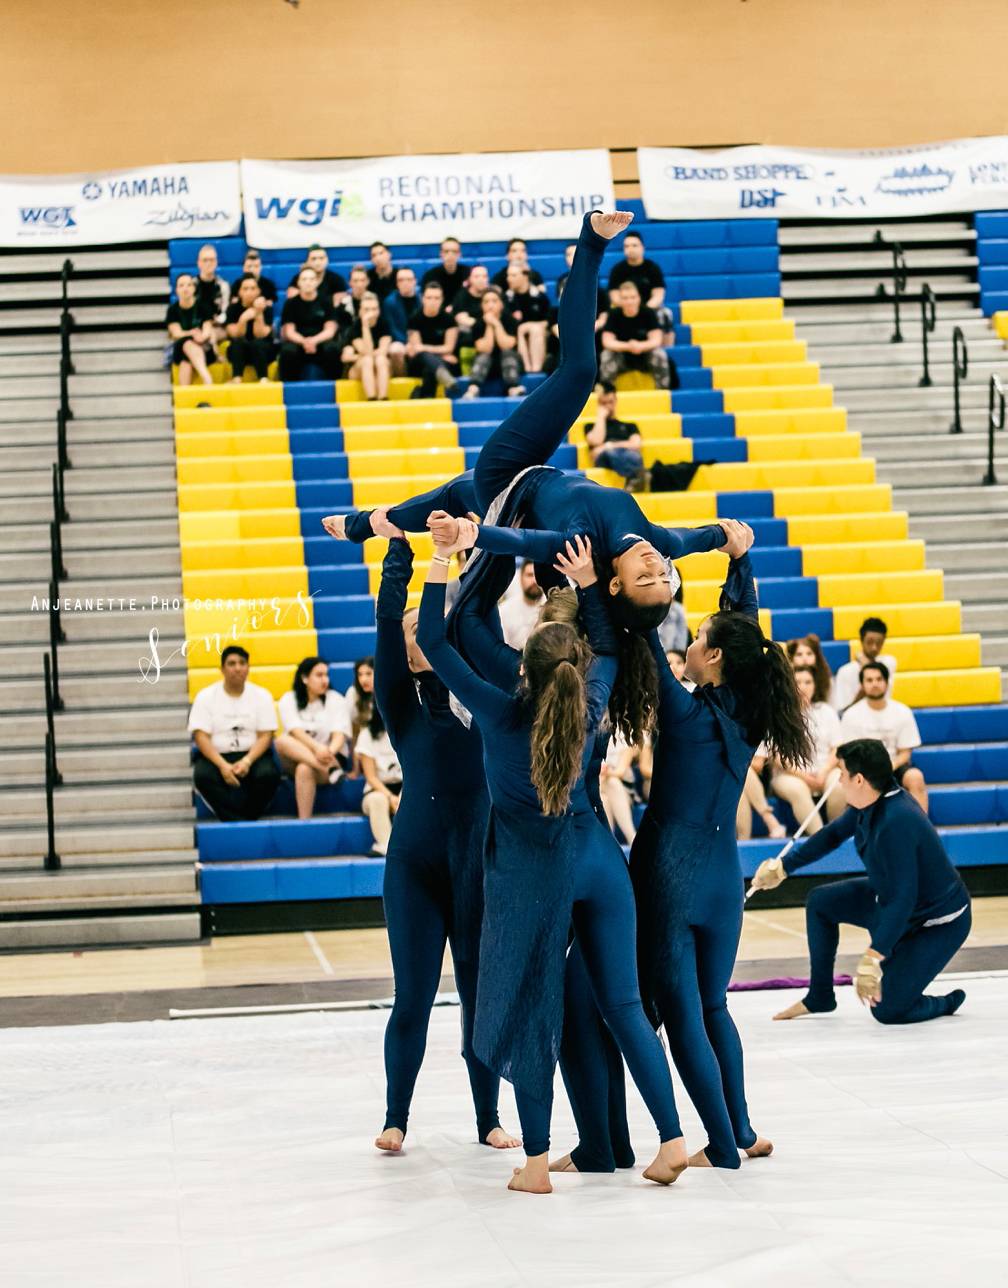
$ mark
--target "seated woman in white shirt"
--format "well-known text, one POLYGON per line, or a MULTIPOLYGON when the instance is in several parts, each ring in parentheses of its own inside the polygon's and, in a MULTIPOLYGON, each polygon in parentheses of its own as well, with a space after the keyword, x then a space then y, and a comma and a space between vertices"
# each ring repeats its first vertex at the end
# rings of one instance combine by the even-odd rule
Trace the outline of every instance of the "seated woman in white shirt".
POLYGON ((351 776, 356 776, 361 772, 355 749, 356 741, 361 730, 370 722, 374 701, 374 656, 359 658, 354 664, 354 677, 352 685, 347 689, 345 696, 346 705, 351 724, 351 746, 349 750, 353 752, 353 756, 351 776))
POLYGON ((385 856, 391 834, 392 818, 397 811, 402 787, 402 770, 376 705, 374 705, 370 722, 359 734, 355 749, 366 783, 362 804, 363 813, 368 817, 374 841, 371 851, 372 856, 385 856))
MULTIPOLYGON (((825 701, 816 700, 817 674, 812 665, 794 666, 796 684, 801 696, 814 749, 814 764, 798 768, 786 767, 779 762, 773 762, 770 784, 772 794, 787 802, 800 825, 811 814, 815 803, 839 774, 832 751, 840 742, 840 721, 835 710, 825 701)), ((819 831, 825 823, 822 813, 830 820, 840 815, 847 806, 841 792, 835 791, 830 796, 823 811, 814 815, 806 827, 806 834, 811 835, 819 831)))
POLYGON ((345 702, 341 695, 330 690, 328 665, 323 658, 311 656, 302 660, 295 673, 292 689, 280 698, 278 707, 283 733, 275 738, 274 747, 284 771, 294 779, 298 817, 305 820, 312 817, 317 787, 327 782, 336 784, 343 777, 351 725, 345 702))

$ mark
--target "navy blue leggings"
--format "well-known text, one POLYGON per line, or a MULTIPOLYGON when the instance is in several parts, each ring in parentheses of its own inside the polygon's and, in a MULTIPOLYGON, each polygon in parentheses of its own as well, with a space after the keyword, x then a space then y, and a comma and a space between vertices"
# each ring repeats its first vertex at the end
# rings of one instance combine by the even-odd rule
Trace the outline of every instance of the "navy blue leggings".
MULTIPOLYGON (((579 830, 573 897, 572 920, 597 1007, 625 1058, 632 1077, 655 1122, 662 1142, 681 1137, 668 1064, 658 1037, 647 1020, 641 1004, 636 969, 636 921, 634 897, 625 861, 612 835, 595 819, 590 826, 579 830)), ((515 1093, 526 1155, 531 1157, 548 1152, 552 1102, 543 1105, 516 1088, 515 1093)))
MULTIPOLYGON (((967 938, 971 925, 971 908, 952 921, 939 926, 923 927, 902 937, 882 965, 881 1001, 870 1010, 873 1017, 882 1024, 906 1024, 922 1022, 948 1013, 946 995, 924 995, 923 991, 945 967, 967 938)), ((804 1003, 810 1011, 832 1011, 836 1004, 832 986, 840 922, 872 930, 876 913, 876 896, 866 878, 857 878, 818 887, 807 896, 806 917, 810 959, 810 987, 804 1003)))
MULTIPOLYGON (((430 1015, 440 980, 446 942, 450 939, 452 920, 451 888, 446 857, 424 853, 423 857, 389 854, 385 867, 383 897, 395 982, 395 1001, 385 1034, 384 1051, 387 1086, 386 1128, 395 1127, 405 1134, 412 1096, 425 1051, 430 1015)), ((477 962, 458 962, 453 946, 456 982, 462 1010, 462 1052, 467 1065, 476 1114, 478 1135, 481 1143, 499 1123, 497 1103, 499 1078, 472 1053, 472 1037, 477 981, 477 962)))
POLYGON ((514 410, 483 445, 473 472, 478 513, 485 514, 492 501, 527 467, 548 462, 559 447, 590 396, 597 372, 594 328, 597 300, 598 276, 607 242, 591 229, 590 214, 585 216, 572 266, 559 304, 558 323, 561 356, 556 370, 514 410))

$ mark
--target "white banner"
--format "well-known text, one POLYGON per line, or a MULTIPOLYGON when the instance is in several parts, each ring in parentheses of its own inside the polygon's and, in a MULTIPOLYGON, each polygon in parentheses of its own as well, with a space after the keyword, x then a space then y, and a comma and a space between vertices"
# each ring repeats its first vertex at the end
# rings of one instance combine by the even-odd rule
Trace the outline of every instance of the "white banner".
POLYGON ((883 218, 1008 208, 1008 137, 990 137, 903 148, 866 151, 825 151, 767 146, 749 146, 714 151, 668 148, 638 148, 639 173, 644 207, 650 219, 695 219, 755 217, 883 218))
POLYGON ((0 245, 7 247, 34 246, 66 247, 237 234, 240 226, 241 210, 238 162, 159 165, 107 173, 44 177, 0 176, 0 245))
POLYGON ((364 246, 376 241, 436 244, 450 234, 465 242, 519 237, 576 238, 585 212, 598 207, 613 208, 614 198, 609 152, 605 149, 570 151, 373 158, 354 161, 286 162, 243 160, 241 166, 247 240, 258 248, 302 247, 315 241, 329 246, 364 246))

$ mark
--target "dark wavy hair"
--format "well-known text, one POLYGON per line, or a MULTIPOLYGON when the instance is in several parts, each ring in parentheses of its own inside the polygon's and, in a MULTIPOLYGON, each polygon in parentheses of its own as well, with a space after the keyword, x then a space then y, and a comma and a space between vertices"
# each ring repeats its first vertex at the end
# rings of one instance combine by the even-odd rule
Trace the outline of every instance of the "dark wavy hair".
POLYGON ((757 621, 741 613, 717 612, 707 619, 706 644, 709 649, 720 648, 722 652, 721 682, 731 688, 740 704, 740 717, 750 744, 766 743, 770 757, 794 768, 811 764, 813 749, 792 667, 782 647, 767 639, 757 621))
POLYGON ((609 712, 613 728, 619 731, 630 745, 639 745, 656 723, 658 703, 658 672, 646 637, 667 618, 671 602, 652 604, 638 604, 622 590, 613 593, 609 588, 613 575, 613 567, 595 555, 593 561, 598 579, 606 589, 606 601, 619 646, 617 676, 610 695, 609 712))
POLYGON ((531 752, 530 776, 545 814, 559 816, 568 808, 572 790, 579 777, 587 735, 587 705, 585 678, 592 656, 589 646, 571 623, 556 621, 543 624, 529 636, 523 654, 522 700, 532 709, 531 752))
POLYGON ((324 658, 317 656, 310 656, 305 658, 299 663, 294 676, 292 688, 296 698, 298 710, 303 710, 309 703, 309 698, 305 681, 307 677, 318 664, 329 666, 324 658))
POLYGON ((804 637, 790 640, 786 643, 785 648, 788 658, 793 664, 798 645, 803 643, 807 645, 814 654, 815 662, 812 668, 815 680, 814 702, 828 702, 832 680, 832 672, 822 651, 820 639, 816 634, 809 633, 804 637))

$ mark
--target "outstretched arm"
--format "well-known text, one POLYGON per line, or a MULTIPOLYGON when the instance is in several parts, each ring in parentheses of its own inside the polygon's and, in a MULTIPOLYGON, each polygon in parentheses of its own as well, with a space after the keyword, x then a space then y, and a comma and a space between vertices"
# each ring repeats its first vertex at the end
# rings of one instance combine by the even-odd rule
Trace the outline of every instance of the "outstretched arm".
POLYGON ((376 638, 374 680, 375 699, 384 722, 390 730, 394 727, 396 716, 404 696, 409 696, 411 681, 402 626, 413 562, 413 552, 407 541, 402 536, 391 539, 383 562, 381 583, 376 603, 376 638))
POLYGON ((659 731, 697 717, 700 711, 698 703, 673 674, 661 643, 657 629, 649 632, 648 643, 657 668, 659 695, 658 718, 659 731))
POLYGON ((459 636, 464 639, 466 651, 476 673, 502 690, 512 692, 517 685, 522 654, 506 643, 502 636, 498 612, 495 605, 489 617, 480 616, 477 603, 471 598, 465 596, 457 606, 459 636))
POLYGON ((646 523, 646 534, 657 551, 667 558, 677 559, 693 553, 710 551, 724 547, 727 539, 725 530, 722 524, 707 525, 696 528, 668 528, 654 523, 646 523))
POLYGON ((605 714, 616 677, 618 664, 618 644, 608 611, 600 595, 589 538, 578 535, 557 554, 554 568, 575 582, 584 612, 584 619, 588 641, 595 654, 585 679, 588 714, 587 725, 590 742, 593 738, 605 714))

